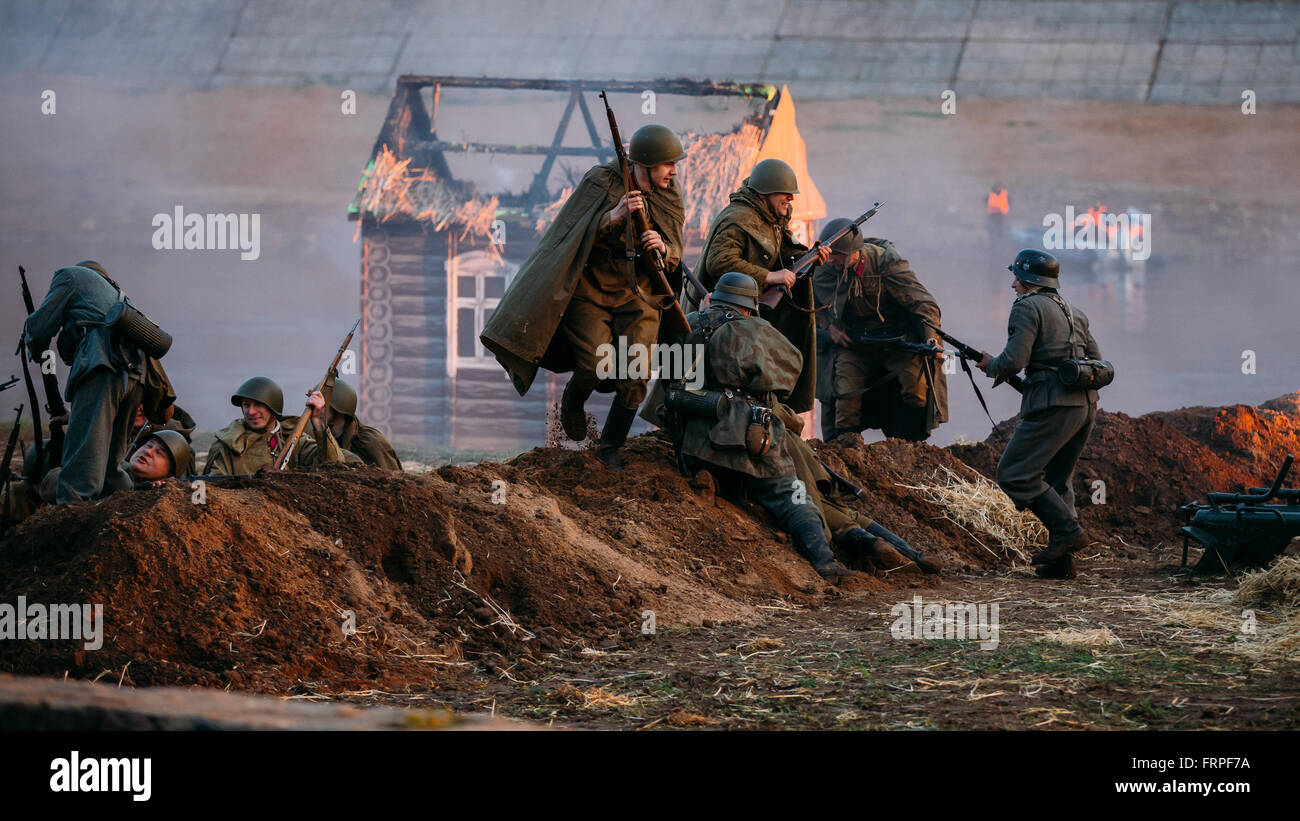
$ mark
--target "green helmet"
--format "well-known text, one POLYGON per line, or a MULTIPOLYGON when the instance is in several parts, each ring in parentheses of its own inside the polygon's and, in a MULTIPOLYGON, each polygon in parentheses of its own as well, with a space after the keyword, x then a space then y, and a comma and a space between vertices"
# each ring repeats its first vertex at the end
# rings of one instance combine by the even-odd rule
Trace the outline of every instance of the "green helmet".
POLYGON ((1035 249, 1024 249, 1018 253, 1014 261, 1008 268, 1020 281, 1033 285, 1054 288, 1059 287, 1059 262, 1053 255, 1044 251, 1035 249))
POLYGON ((188 470, 191 457, 191 447, 184 435, 177 431, 166 429, 153 432, 149 439, 157 438, 168 451, 172 461, 172 477, 179 478, 184 476, 188 470))
POLYGON ((241 405, 241 399, 247 399, 261 403, 269 407, 277 417, 283 414, 283 392, 279 385, 269 378, 258 376, 246 380, 231 397, 231 404, 237 407, 241 405))
POLYGON ((331 397, 330 407, 334 411, 343 415, 355 418, 358 401, 358 397, 354 388, 340 379, 336 379, 331 397))
POLYGON ((757 311, 757 300, 761 293, 752 277, 746 274, 737 272, 730 272, 723 275, 718 279, 710 296, 711 304, 721 302, 757 311))
POLYGON ((795 171, 788 163, 778 159, 767 159, 755 165, 751 171, 748 180, 750 186, 762 194, 782 193, 793 194, 799 193, 795 171))
POLYGON ((831 244, 832 251, 848 256, 864 248, 864 241, 858 226, 852 224, 852 220, 848 218, 836 218, 825 225, 820 234, 819 241, 825 244, 828 239, 846 227, 852 225, 851 230, 831 244))
POLYGON ((637 129, 632 136, 629 147, 628 156, 631 161, 648 167, 681 160, 686 156, 682 145, 676 134, 664 125, 650 124, 637 129))

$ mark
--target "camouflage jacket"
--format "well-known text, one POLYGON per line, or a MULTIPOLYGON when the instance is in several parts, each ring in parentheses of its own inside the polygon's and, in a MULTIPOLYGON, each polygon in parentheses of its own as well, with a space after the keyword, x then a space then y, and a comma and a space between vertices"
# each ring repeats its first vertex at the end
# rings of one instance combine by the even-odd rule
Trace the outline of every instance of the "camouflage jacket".
POLYGON ((744 444, 752 405, 756 404, 776 410, 796 384, 803 363, 800 354, 773 326, 763 319, 744 315, 723 304, 687 316, 693 332, 686 338, 689 343, 705 344, 704 385, 705 390, 729 390, 733 392, 720 419, 692 416, 683 417, 682 454, 759 478, 794 477, 795 470, 785 444, 785 425, 776 413, 772 448, 761 457, 751 457, 744 444), (711 326, 716 328, 705 343, 705 329, 711 326))
POLYGON ((1059 380, 1053 369, 1067 358, 1101 358, 1099 348, 1090 331, 1088 318, 1081 310, 1065 302, 1054 289, 1041 289, 1016 299, 1010 312, 1007 344, 1003 352, 992 359, 988 371, 989 376, 1002 379, 1026 369, 1028 386, 1023 395, 1020 412, 1024 415, 1049 407, 1086 405, 1098 401, 1097 390, 1078 391, 1067 389, 1059 380), (1067 306, 1073 316, 1074 338, 1072 352, 1070 342, 1071 324, 1067 316, 1067 306))
MULTIPOLYGON (((203 472, 212 475, 252 474, 264 467, 272 465, 281 447, 285 445, 297 423, 298 417, 281 417, 278 429, 272 433, 256 433, 246 428, 242 419, 237 419, 225 428, 217 432, 203 472)), ((310 423, 296 445, 287 467, 294 470, 314 467, 327 462, 344 463, 344 454, 332 434, 327 429, 323 435, 325 446, 319 448, 310 423)))

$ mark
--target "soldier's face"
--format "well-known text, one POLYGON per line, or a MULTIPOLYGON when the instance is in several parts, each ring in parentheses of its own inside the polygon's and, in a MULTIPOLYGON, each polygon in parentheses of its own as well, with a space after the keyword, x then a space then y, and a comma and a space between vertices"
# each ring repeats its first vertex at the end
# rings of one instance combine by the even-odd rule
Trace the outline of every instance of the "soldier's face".
POLYGON ((274 415, 269 407, 256 401, 243 398, 241 402, 241 408, 245 425, 255 432, 262 432, 274 420, 274 415))
POLYGON ((143 410, 143 404, 137 407, 133 423, 133 427, 138 428, 143 426, 147 423, 147 419, 143 410))
POLYGON ((1023 282, 1020 279, 1013 276, 1012 285, 1013 292, 1018 296, 1022 296, 1029 292, 1029 287, 1023 282))
POLYGON ((773 212, 779 217, 785 217, 789 211, 793 198, 792 194, 778 192, 776 193, 765 195, 769 205, 773 212))
POLYGON ((128 469, 135 481, 152 481, 166 478, 172 474, 171 458, 165 446, 157 439, 151 438, 132 455, 128 464, 128 469))
POLYGON ((348 417, 330 409, 328 424, 335 438, 341 437, 348 421, 348 417))
POLYGON ((668 162, 645 168, 645 172, 652 187, 656 189, 667 189, 676 175, 677 171, 677 162, 668 162))

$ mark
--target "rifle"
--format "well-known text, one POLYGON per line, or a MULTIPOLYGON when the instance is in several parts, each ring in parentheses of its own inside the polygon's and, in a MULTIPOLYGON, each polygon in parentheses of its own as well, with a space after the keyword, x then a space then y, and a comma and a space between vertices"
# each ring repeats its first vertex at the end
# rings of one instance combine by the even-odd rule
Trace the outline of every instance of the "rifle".
MULTIPOLYGON (((927 573, 939 573, 942 567, 938 562, 925 558, 923 552, 912 547, 901 537, 893 533, 878 523, 874 523, 867 531, 870 535, 884 539, 892 545, 901 555, 910 560, 927 573)), ((856 498, 861 499, 864 495, 863 489, 837 472, 824 461, 819 458, 819 462, 830 477, 847 490, 856 498)))
MULTIPOLYGON (((962 342, 926 320, 922 319, 925 324, 930 327, 939 338, 954 346, 963 363, 963 367, 969 375, 970 371, 966 364, 967 360, 979 363, 988 354, 962 342)), ((1018 375, 1014 374, 1005 378, 997 378, 994 383, 994 387, 1004 382, 1017 391, 1023 394, 1027 387, 1025 380, 1018 375)))
MULTIPOLYGON (((658 250, 651 249, 650 254, 654 276, 654 285, 658 293, 671 296, 672 306, 665 309, 668 313, 669 332, 675 335, 690 333, 690 327, 685 315, 668 282, 665 260, 658 250)), ((637 238, 651 227, 644 210, 632 212, 630 208, 625 230, 625 257, 628 268, 629 285, 636 291, 636 277, 635 266, 637 238), (634 218, 636 222, 636 235, 633 231, 634 218)), ((606 92, 602 90, 600 96, 604 102, 613 145, 621 171, 624 188, 627 195, 639 191, 635 184, 630 163, 623 145, 614 113, 610 105, 606 92)), ((692 275, 690 280, 698 287, 702 287, 692 275)))
MULTIPOLYGON (((805 275, 805 271, 817 259, 817 249, 823 245, 830 245, 875 215, 884 202, 876 202, 872 208, 858 217, 850 224, 824 241, 820 240, 816 241, 809 251, 791 263, 789 269, 795 274, 797 279, 805 275)), ((782 285, 767 288, 759 299, 759 303, 774 309, 783 297, 789 294, 789 289, 782 285)))
MULTIPOLYGON (((308 403, 284 449, 273 465, 276 470, 283 470, 287 465, 293 451, 306 427, 310 423, 313 409, 308 403)), ((350 344, 362 318, 358 317, 342 344, 337 351, 321 382, 307 394, 308 398, 313 393, 321 391, 330 380, 337 376, 337 367, 343 354, 350 344)))
POLYGON ((1207 504, 1190 503, 1179 508, 1188 524, 1181 528, 1184 538, 1182 566, 1187 566, 1189 539, 1198 542, 1205 549, 1193 570, 1198 573, 1231 572, 1264 566, 1284 551, 1293 538, 1300 534, 1300 489, 1282 488, 1295 457, 1288 453, 1271 486, 1267 488, 1251 487, 1248 493, 1212 492, 1207 494, 1207 504), (1265 504, 1275 498, 1282 504, 1265 504))
POLYGON ((23 407, 21 404, 16 410, 16 415, 3 456, 3 461, 0 465, 0 503, 3 507, 0 511, 0 532, 7 530, 9 524, 8 520, 9 502, 13 475, 10 466, 13 455, 19 439, 23 407))
MULTIPOLYGON (((27 367, 28 358, 24 343, 25 336, 20 338, 17 353, 23 360, 32 407, 37 445, 37 464, 40 464, 45 448, 48 448, 48 467, 60 466, 64 437, 63 423, 50 422, 48 446, 42 443, 40 426, 36 411, 36 396, 27 367)), ((64 416, 68 413, 59 389, 57 375, 42 370, 42 378, 46 399, 45 409, 50 419, 64 416)), ((25 276, 25 269, 20 264, 19 269, 23 299, 29 318, 36 310, 31 292, 25 276)))
POLYGON ((7 381, 0 384, 0 392, 4 391, 18 383, 20 381, 18 378, 11 375, 11 378, 7 381))

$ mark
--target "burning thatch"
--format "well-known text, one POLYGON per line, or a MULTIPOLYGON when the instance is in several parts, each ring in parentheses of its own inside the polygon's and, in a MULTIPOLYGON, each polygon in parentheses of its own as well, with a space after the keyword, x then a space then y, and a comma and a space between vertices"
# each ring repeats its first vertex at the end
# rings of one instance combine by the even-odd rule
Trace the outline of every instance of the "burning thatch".
POLYGON ((462 225, 462 237, 473 234, 488 236, 499 204, 498 197, 485 198, 475 194, 472 185, 463 181, 442 178, 431 169, 410 170, 411 157, 400 160, 385 144, 366 170, 364 179, 353 204, 354 210, 379 222, 397 219, 426 223, 434 230, 441 230, 450 225, 462 225))

